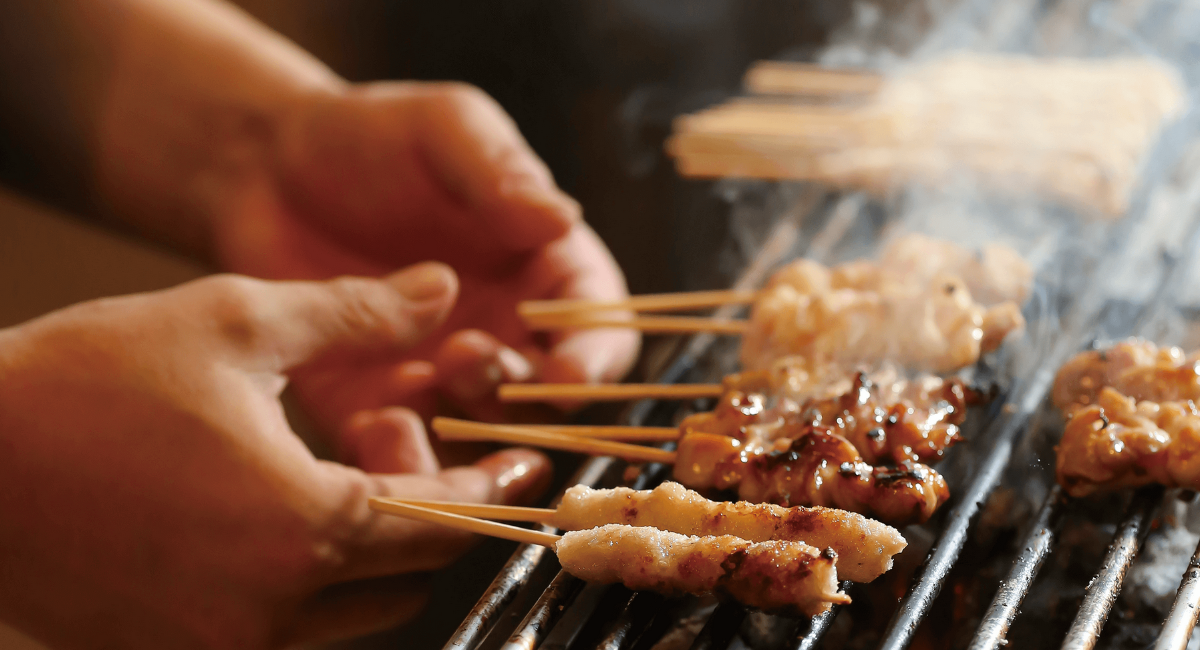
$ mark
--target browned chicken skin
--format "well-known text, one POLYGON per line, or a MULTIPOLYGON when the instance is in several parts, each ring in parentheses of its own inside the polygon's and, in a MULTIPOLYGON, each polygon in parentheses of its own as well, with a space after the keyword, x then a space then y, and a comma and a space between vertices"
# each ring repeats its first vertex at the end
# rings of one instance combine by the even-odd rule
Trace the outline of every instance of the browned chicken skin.
POLYGON ((895 526, 926 521, 949 495, 945 480, 933 469, 919 463, 904 462, 895 468, 874 467, 866 463, 852 444, 845 438, 822 429, 799 425, 785 425, 789 430, 775 438, 769 447, 748 445, 733 437, 696 432, 681 437, 674 474, 677 481, 695 488, 736 489, 741 500, 790 506, 822 506, 839 508, 863 514, 895 526))
POLYGON ((1057 474, 1059 482, 1072 496, 1084 496, 1094 492, 1153 484, 1200 489, 1200 412, 1195 404, 1200 395, 1200 376, 1195 355, 1187 356, 1177 347, 1160 348, 1149 342, 1130 339, 1105 350, 1086 351, 1072 358, 1058 373, 1053 390, 1053 402, 1068 416, 1063 435, 1057 448, 1057 474))

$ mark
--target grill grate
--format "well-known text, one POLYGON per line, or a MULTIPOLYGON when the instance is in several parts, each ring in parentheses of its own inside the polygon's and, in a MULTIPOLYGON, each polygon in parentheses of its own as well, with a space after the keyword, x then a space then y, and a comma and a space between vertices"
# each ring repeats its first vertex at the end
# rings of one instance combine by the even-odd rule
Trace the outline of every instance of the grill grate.
MULTIPOLYGON (((1122 268, 1123 247, 1145 224, 1153 191, 1163 183, 1193 138, 1197 116, 1193 111, 1165 131, 1147 161, 1127 217, 1105 237, 1107 253, 1095 256, 1109 263, 1056 325, 1062 329, 1053 344, 994 407, 988 428, 975 437, 975 445, 993 441, 943 518, 931 551, 884 631, 879 648, 897 650, 908 647, 962 553, 985 502, 996 489, 1046 397, 1058 367, 1087 342, 1099 336, 1116 336, 1145 330, 1151 315, 1169 302, 1173 290, 1186 280, 1187 263, 1167 264, 1153 292, 1136 310, 1142 317, 1135 326, 1097 332, 1094 323, 1107 323, 1110 311, 1120 311, 1120 297, 1109 294, 1108 276, 1122 268)), ((735 288, 756 288, 780 262, 795 256, 806 241, 808 255, 824 260, 853 229, 865 206, 861 196, 830 196, 818 188, 806 187, 792 197, 791 206, 735 288)), ((1070 506, 1058 485, 1052 487, 1040 506, 1008 572, 970 641, 970 650, 991 650, 1007 644, 1005 637, 1056 540, 1055 527, 1070 506)), ((1114 601, 1160 502, 1160 489, 1138 491, 1118 527, 1099 573, 1094 577, 1062 647, 1072 649, 1095 648, 1114 601)), ((520 546, 445 647, 456 650, 474 650, 482 646, 504 612, 530 584, 536 567, 548 557, 543 547, 520 546)), ((679 622, 686 608, 669 606, 659 595, 637 593, 626 597, 594 641, 567 636, 562 646, 616 650, 649 648, 647 639, 679 622)), ((559 571, 503 646, 505 650, 548 648, 547 639, 584 588, 583 583, 559 571)), ((1178 594, 1155 648, 1184 650, 1200 612, 1200 545, 1179 586, 1178 594)), ((703 625, 690 645, 695 650, 739 647, 739 633, 757 622, 740 606, 723 602, 702 617, 703 625)), ((838 615, 838 608, 795 628, 795 622, 775 621, 787 641, 771 646, 810 650, 820 647, 838 615)), ((682 382, 697 374, 713 352, 715 337, 700 335, 661 377, 661 382, 682 382)), ((610 458, 589 459, 572 482, 596 486, 609 483, 621 464, 610 458)), ((626 423, 634 425, 670 421, 673 411, 665 405, 648 401, 633 406, 626 423)), ((632 487, 650 487, 668 473, 664 466, 647 466, 632 487)), ((989 0, 964 2, 956 18, 986 17, 989 0)), ((1184 251, 1200 251, 1200 219, 1195 219, 1185 240, 1184 251)), ((1036 26, 1040 15, 1033 13, 1026 22, 1036 26)), ((1033 3, 1043 12, 1055 3, 1033 3)))

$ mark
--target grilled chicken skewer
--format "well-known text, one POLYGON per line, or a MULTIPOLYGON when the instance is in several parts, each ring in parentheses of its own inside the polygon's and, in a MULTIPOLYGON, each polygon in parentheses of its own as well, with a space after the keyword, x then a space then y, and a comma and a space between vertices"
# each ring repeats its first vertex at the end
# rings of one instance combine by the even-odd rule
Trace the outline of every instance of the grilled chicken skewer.
POLYGON ((803 258, 777 271, 761 292, 702 292, 690 301, 685 297, 646 296, 613 303, 543 302, 526 303, 519 309, 530 327, 537 329, 628 326, 655 331, 743 333, 742 363, 752 369, 769 367, 779 356, 800 355, 823 362, 874 363, 889 360, 910 368, 946 372, 974 364, 982 353, 996 349, 1008 333, 1024 326, 1019 307, 1029 293, 1033 271, 1015 251, 999 245, 985 246, 978 254, 951 243, 911 233, 892 241, 878 261, 862 260, 830 267, 803 258), (731 304, 744 304, 752 296, 753 306, 750 321, 708 320, 686 317, 630 318, 628 310, 663 310, 697 308, 725 299, 731 304))
POLYGON ((404 503, 475 517, 550 524, 561 530, 579 530, 613 524, 655 528, 686 535, 705 536, 731 535, 754 542, 777 540, 802 542, 817 548, 832 548, 838 555, 838 570, 840 578, 860 582, 870 582, 891 568, 893 556, 905 549, 906 541, 896 529, 858 514, 830 508, 785 508, 777 505, 740 502, 713 502, 675 482, 666 482, 651 490, 633 490, 629 488, 597 489, 577 485, 567 489, 557 509, 531 508, 403 499, 404 503))
POLYGON ((1059 481, 1071 496, 1085 496, 1094 492, 1153 484, 1200 489, 1200 413, 1195 400, 1200 397, 1200 368, 1195 354, 1186 357, 1180 348, 1156 346, 1146 341, 1126 340, 1104 350, 1094 350, 1077 355, 1060 369, 1053 391, 1054 402, 1068 417, 1057 451, 1057 473, 1059 481))
POLYGON ((801 542, 778 541, 752 542, 732 536, 693 537, 651 528, 613 524, 566 533, 560 536, 528 530, 381 498, 372 498, 369 505, 376 511, 520 541, 541 544, 555 550, 564 571, 584 580, 603 583, 620 583, 633 590, 650 590, 669 595, 715 593, 731 597, 745 605, 774 613, 812 616, 828 611, 831 605, 850 603, 849 597, 839 592, 836 566, 837 554, 831 549, 819 550, 801 542))
POLYGON ((681 484, 697 489, 736 489, 741 500, 787 506, 831 506, 871 516, 894 526, 926 521, 949 496, 944 479, 931 468, 919 463, 903 463, 897 468, 871 467, 845 438, 811 426, 790 425, 767 446, 747 444, 736 438, 705 433, 690 433, 680 438, 678 452, 617 442, 584 438, 507 425, 491 425, 439 417, 433 420, 433 429, 442 439, 505 442, 593 454, 612 455, 635 461, 674 464, 673 475, 681 484))

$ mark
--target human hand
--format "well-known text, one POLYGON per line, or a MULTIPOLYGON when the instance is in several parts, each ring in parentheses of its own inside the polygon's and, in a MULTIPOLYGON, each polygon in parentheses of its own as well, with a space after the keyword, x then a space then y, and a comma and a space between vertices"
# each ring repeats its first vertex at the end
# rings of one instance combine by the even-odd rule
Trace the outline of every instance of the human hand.
POLYGON ((622 274, 602 242, 581 219, 578 204, 559 190, 545 165, 534 155, 504 111, 482 92, 461 84, 383 83, 325 93, 310 93, 289 112, 270 142, 260 171, 242 169, 230 177, 236 188, 223 194, 213 215, 215 256, 228 269, 268 278, 322 278, 348 273, 373 277, 422 260, 439 260, 454 268, 462 282, 459 303, 441 329, 398 361, 374 362, 353 377, 332 373, 297 376, 296 391, 326 429, 358 410, 407 403, 428 416, 435 408, 434 388, 476 419, 499 420, 506 416, 494 396, 498 383, 511 381, 594 382, 617 380, 628 371, 638 352, 638 334, 627 330, 593 330, 539 337, 527 331, 514 310, 520 300, 555 298, 617 299, 627 294, 622 274))
POLYGON ((439 265, 421 265, 381 280, 341 279, 330 282, 269 282, 219 275, 162 292, 83 303, 0 333, 0 616, 56 647, 186 648, 191 647, 262 648, 352 636, 395 624, 415 614, 424 598, 421 573, 444 566, 466 548, 470 537, 452 530, 379 515, 367 509, 367 498, 378 495, 473 501, 514 502, 543 486, 549 465, 532 451, 505 450, 468 467, 439 470, 418 417, 401 408, 364 411, 340 425, 368 472, 314 458, 289 428, 278 398, 291 374, 342 367, 347 375, 365 359, 394 359, 441 323, 455 300, 454 275, 439 265))

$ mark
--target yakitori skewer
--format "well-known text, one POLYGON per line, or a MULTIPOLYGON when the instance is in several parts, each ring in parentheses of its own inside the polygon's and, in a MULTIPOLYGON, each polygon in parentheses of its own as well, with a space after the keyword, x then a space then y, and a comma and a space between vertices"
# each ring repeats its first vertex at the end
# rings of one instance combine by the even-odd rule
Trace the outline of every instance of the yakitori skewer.
POLYGON ((650 528, 614 524, 554 535, 411 505, 377 497, 369 505, 377 511, 494 536, 547 546, 555 551, 564 570, 584 580, 603 583, 620 583, 633 590, 652 590, 669 595, 715 593, 728 596, 748 606, 783 614, 815 615, 828 611, 831 605, 850 603, 849 597, 838 591, 836 564, 837 554, 831 549, 820 550, 800 542, 779 541, 753 542, 731 536, 694 537, 650 528))
POLYGON ((1008 334, 1025 326, 1019 306, 1031 290, 1032 270, 1016 252, 1000 245, 988 245, 978 252, 916 233, 897 238, 886 247, 878 261, 860 260, 830 267, 802 258, 778 271, 755 297, 749 321, 716 318, 597 316, 597 310, 611 309, 612 303, 540 302, 523 309, 530 328, 543 330, 579 327, 627 327, 664 332, 703 331, 742 335, 741 361, 747 369, 765 368, 782 356, 797 355, 828 363, 873 363, 891 361, 910 368, 947 373, 975 363, 983 353, 996 349, 1008 334))
POLYGON ((741 499, 757 503, 775 503, 786 506, 832 506, 874 517, 894 526, 926 521, 949 496, 944 479, 933 469, 920 463, 904 462, 893 468, 867 465, 855 447, 843 437, 805 424, 791 425, 767 446, 752 446, 730 436, 691 432, 680 438, 676 452, 623 443, 582 438, 508 425, 492 425, 435 417, 431 427, 444 440, 496 441, 583 453, 611 455, 633 461, 672 464, 674 479, 694 489, 736 489, 741 499))
POLYGON ((758 96, 738 99, 677 119, 667 147, 683 176, 811 180, 880 194, 911 183, 942 188, 966 181, 971 188, 1021 195, 1036 192, 1110 218, 1121 215, 1127 207, 1142 159, 1164 122, 1181 113, 1188 99, 1178 73, 1152 58, 1094 59, 1040 59, 1022 56, 956 53, 929 60, 883 75, 781 63, 759 63, 747 73, 746 87, 758 96))
POLYGON ((394 500, 406 504, 479 518, 542 523, 564 530, 581 530, 611 524, 650 527, 685 535, 706 536, 732 535, 753 542, 776 540, 802 542, 817 548, 832 548, 838 555, 838 570, 840 578, 858 582, 869 582, 890 569, 893 557, 905 548, 907 542, 896 529, 858 514, 830 508, 781 507, 776 505, 741 502, 713 502, 675 482, 666 482, 651 490, 633 490, 628 488, 594 489, 584 486, 575 486, 568 489, 557 509, 402 499, 394 500))
POLYGON ((1073 496, 1155 483, 1171 487, 1200 488, 1200 373, 1200 353, 1186 355, 1177 347, 1157 347, 1152 343, 1135 339, 1121 342, 1109 348, 1081 353, 1064 365, 1057 376, 1053 391, 1054 403, 1067 415, 1064 431, 1057 448, 1057 475, 1060 484, 1073 496))

